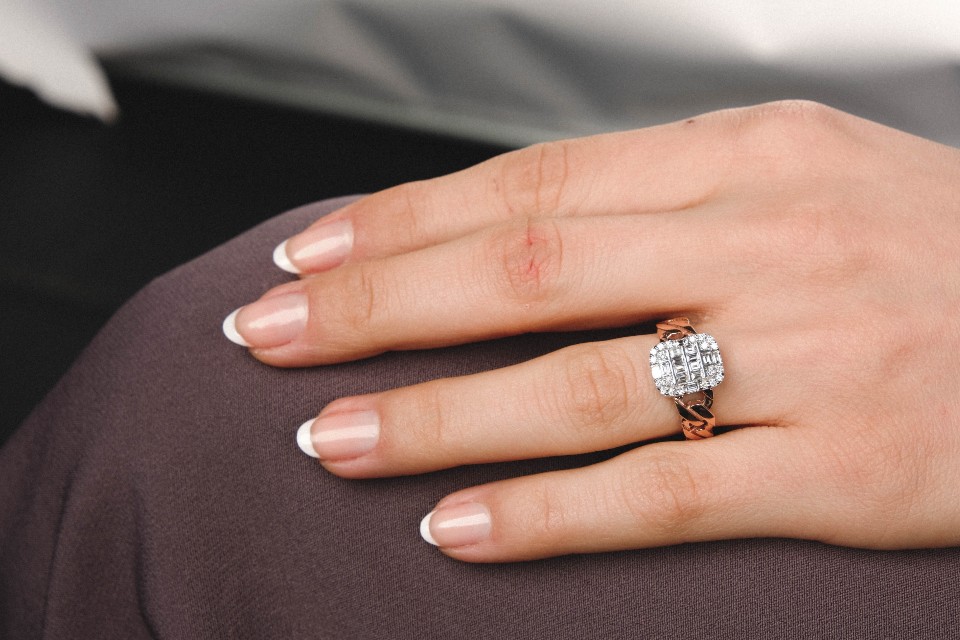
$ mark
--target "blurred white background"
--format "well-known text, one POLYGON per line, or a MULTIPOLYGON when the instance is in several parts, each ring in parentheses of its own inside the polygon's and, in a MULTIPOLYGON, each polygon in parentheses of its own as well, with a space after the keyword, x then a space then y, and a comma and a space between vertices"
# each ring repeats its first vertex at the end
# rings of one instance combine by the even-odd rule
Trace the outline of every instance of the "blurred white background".
POLYGON ((510 144, 651 124, 717 108, 784 98, 814 99, 931 138, 960 146, 960 2, 941 0, 908 3, 888 0, 806 1, 732 0, 713 2, 687 0, 265 0, 0 0, 0 71, 21 84, 29 84, 56 103, 108 117, 114 110, 94 59, 169 80, 393 123, 510 144))

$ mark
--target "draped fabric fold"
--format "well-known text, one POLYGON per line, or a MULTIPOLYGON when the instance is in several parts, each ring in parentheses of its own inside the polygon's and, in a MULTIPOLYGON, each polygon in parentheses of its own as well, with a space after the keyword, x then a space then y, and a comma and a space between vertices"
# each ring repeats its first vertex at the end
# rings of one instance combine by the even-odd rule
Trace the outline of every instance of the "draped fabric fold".
MULTIPOLYGON (((775 3, 753 0, 705 3, 694 0, 613 0, 600 5, 582 0, 228 0, 91 0, 81 3, 64 0, 43 0, 74 42, 113 65, 179 82, 382 121, 512 144, 648 125, 719 108, 787 98, 813 99, 933 139, 960 145, 960 29, 960 4, 947 0, 912 3, 882 1, 775 3)), ((0 0, 0 33, 13 22, 3 9, 26 4, 24 0, 0 0)), ((78 85, 95 82, 89 74, 71 74, 78 85)), ((52 42, 37 40, 32 46, 53 53, 52 42)), ((5 51, 0 37, 0 66, 5 51)))

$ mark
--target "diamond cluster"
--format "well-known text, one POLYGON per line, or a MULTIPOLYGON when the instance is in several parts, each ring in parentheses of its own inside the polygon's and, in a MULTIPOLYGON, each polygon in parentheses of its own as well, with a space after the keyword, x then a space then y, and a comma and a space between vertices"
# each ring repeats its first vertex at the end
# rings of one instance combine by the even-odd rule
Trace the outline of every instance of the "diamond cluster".
POLYGON ((716 386, 723 380, 724 372, 723 365, 716 340, 708 334, 698 333, 676 340, 661 341, 651 349, 650 357, 651 371, 657 388, 663 395, 677 397, 710 389, 716 386))

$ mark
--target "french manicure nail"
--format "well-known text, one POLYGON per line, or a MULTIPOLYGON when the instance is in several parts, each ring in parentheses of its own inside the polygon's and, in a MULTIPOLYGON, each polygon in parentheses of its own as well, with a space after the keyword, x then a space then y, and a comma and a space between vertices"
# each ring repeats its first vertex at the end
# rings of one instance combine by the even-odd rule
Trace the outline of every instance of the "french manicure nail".
POLYGON ((276 265, 283 270, 289 273, 298 274, 302 272, 289 260, 286 248, 289 240, 285 240, 276 247, 273 253, 273 260, 276 265))
POLYGON ((286 240, 275 249, 273 258, 278 267, 292 273, 312 272, 326 270, 340 265, 349 255, 352 249, 354 240, 353 226, 351 220, 338 220, 316 226, 286 240))
POLYGON ((244 307, 237 309, 224 320, 223 329, 225 336, 236 344, 247 347, 264 348, 279 346, 295 340, 305 329, 308 316, 308 306, 306 296, 300 293, 290 293, 260 300, 244 307))
POLYGON ((236 328, 236 317, 242 308, 242 307, 235 310, 225 318, 222 325, 222 329, 226 337, 232 342, 244 347, 250 347, 250 345, 239 333, 236 328))
POLYGON ((380 422, 378 414, 374 411, 358 411, 326 415, 310 420, 301 425, 297 433, 297 443, 301 450, 312 457, 328 461, 345 460, 358 457, 372 450, 378 442, 380 430, 380 422))
POLYGON ((444 547, 454 547, 475 544, 488 538, 491 527, 491 519, 489 510, 485 505, 477 503, 465 503, 446 507, 439 508, 427 514, 420 523, 420 533, 425 541, 435 546, 444 547))

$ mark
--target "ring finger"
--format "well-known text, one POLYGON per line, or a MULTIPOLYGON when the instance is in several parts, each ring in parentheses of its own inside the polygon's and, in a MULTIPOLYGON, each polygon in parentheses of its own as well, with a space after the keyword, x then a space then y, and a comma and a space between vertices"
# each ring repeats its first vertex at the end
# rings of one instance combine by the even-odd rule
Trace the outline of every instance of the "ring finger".
MULTIPOLYGON (((327 406, 319 417, 302 425, 297 440, 304 452, 319 458, 329 470, 341 476, 357 478, 413 474, 461 465, 571 454, 602 450, 679 432, 679 418, 672 399, 661 396, 650 377, 648 356, 657 336, 646 335, 572 346, 524 363, 484 373, 434 381, 370 395, 340 399, 327 406)), ((718 390, 718 425, 774 423, 778 410, 769 394, 761 407, 750 381, 772 376, 777 364, 762 355, 765 341, 723 333, 717 337, 723 349, 731 354, 724 366, 731 371, 752 371, 751 379, 735 375, 718 390)))

